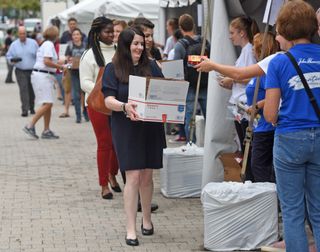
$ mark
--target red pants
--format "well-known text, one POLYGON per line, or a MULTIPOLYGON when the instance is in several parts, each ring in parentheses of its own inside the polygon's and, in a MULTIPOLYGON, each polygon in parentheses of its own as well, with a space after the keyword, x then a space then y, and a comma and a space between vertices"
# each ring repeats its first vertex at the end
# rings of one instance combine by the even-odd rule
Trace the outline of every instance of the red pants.
POLYGON ((108 116, 101 113, 95 111, 87 107, 88 114, 95 133, 96 138, 97 142, 97 161, 99 178, 99 182, 100 186, 104 186, 108 185, 108 179, 109 173, 112 175, 117 175, 118 171, 118 163, 115 151, 112 143, 111 128, 110 130, 109 120, 108 116))

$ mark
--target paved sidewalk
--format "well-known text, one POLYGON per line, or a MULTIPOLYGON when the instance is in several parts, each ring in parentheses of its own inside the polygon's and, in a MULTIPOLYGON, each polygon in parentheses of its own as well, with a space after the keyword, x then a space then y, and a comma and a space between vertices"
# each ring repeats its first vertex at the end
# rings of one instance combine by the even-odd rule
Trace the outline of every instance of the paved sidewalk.
MULTIPOLYGON (((154 201, 158 203, 161 208, 152 216, 155 229, 155 235, 151 237, 144 237, 138 232, 141 245, 135 248, 127 246, 124 241, 125 233, 125 219, 123 207, 123 195, 114 193, 114 199, 110 201, 101 199, 98 182, 95 153, 96 145, 94 135, 90 123, 84 122, 80 124, 75 123, 74 107, 70 107, 71 117, 62 119, 57 116, 64 111, 61 102, 57 101, 53 108, 52 123, 52 130, 60 136, 60 140, 35 140, 29 139, 22 129, 31 117, 25 118, 21 117, 20 104, 17 84, 4 84, 6 69, 4 58, 0 57, 0 113, 1 117, 0 130, 0 252, 70 252, 81 251, 85 252, 116 251, 203 251, 203 214, 200 199, 166 199, 160 194, 159 183, 159 172, 155 172, 155 184, 154 201)), ((43 123, 42 118, 36 126, 37 133, 41 134, 43 123)), ((137 230, 140 230, 141 213, 138 213, 137 230)))

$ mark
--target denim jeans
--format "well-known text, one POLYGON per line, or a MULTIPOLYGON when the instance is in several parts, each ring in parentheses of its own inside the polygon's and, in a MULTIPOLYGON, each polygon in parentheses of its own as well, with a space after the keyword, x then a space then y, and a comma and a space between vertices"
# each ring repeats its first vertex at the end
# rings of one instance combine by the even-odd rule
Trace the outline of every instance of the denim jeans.
POLYGON ((58 82, 61 93, 61 95, 64 102, 64 89, 62 83, 62 73, 56 73, 55 75, 57 82, 58 82))
POLYGON ((304 221, 307 213, 313 228, 313 233, 316 244, 317 251, 320 251, 320 128, 309 128, 307 129, 302 129, 296 132, 283 133, 275 135, 273 155, 274 153, 274 164, 276 175, 278 196, 280 200, 283 218, 285 242, 286 242, 286 252, 308 252, 308 244, 304 221))
POLYGON ((71 73, 72 91, 72 96, 74 104, 76 116, 76 120, 79 121, 81 121, 81 92, 79 75, 79 71, 77 70, 72 70, 71 73))
MULTIPOLYGON (((189 141, 190 135, 190 123, 193 113, 195 99, 196 91, 194 88, 189 88, 188 90, 186 102, 185 124, 185 132, 187 140, 188 141, 189 141)), ((200 105, 201 110, 204 116, 204 118, 206 118, 206 114, 207 94, 207 88, 202 88, 204 89, 200 89, 198 99, 198 101, 200 105)), ((195 135, 194 133, 193 142, 196 142, 195 135)))

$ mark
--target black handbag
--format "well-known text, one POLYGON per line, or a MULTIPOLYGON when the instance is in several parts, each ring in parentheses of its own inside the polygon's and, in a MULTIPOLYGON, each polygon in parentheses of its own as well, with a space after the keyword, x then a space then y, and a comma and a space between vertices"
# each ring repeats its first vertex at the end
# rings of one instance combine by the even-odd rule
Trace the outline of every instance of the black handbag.
POLYGON ((291 53, 289 52, 285 52, 286 56, 289 58, 296 70, 303 84, 305 90, 309 98, 310 103, 311 103, 314 110, 319 120, 320 120, 320 110, 316 100, 305 78, 301 69, 298 65, 295 59, 291 53))

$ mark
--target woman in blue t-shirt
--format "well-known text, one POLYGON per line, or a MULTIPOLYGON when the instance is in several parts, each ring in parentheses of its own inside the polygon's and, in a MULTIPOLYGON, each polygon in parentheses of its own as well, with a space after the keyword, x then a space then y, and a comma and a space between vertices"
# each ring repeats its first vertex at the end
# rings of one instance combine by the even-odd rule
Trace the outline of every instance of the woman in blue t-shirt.
MULTIPOLYGON (((304 222, 307 213, 311 221, 317 251, 320 251, 320 125, 320 121, 308 98, 298 74, 286 54, 279 54, 269 64, 267 75, 264 114, 266 120, 277 125, 275 133, 274 148, 274 164, 277 182, 277 190, 281 204, 287 252, 308 252, 308 242, 304 222)), ((277 19, 277 33, 293 43, 293 47, 289 51, 297 61, 303 73, 318 104, 320 104, 320 46, 310 42, 312 36, 319 30, 314 9, 308 4, 302 1, 290 1, 283 6, 277 19)))
MULTIPOLYGON (((254 131, 252 144, 251 163, 251 169, 255 182, 274 182, 273 161, 273 152, 274 128, 271 123, 266 122, 262 110, 264 105, 265 91, 265 82, 266 76, 264 75, 260 77, 260 83, 257 100, 256 108, 260 117, 258 124, 254 127, 254 131)), ((275 37, 272 33, 268 33, 264 35, 259 33, 254 36, 253 43, 253 49, 256 59, 259 60, 263 41, 263 37, 265 36, 265 48, 264 57, 266 57, 277 52, 279 48, 278 44, 275 39, 275 37)), ((256 85, 258 79, 253 77, 246 87, 247 104, 252 107, 253 98, 256 85)))

